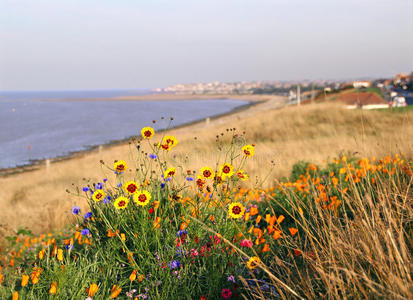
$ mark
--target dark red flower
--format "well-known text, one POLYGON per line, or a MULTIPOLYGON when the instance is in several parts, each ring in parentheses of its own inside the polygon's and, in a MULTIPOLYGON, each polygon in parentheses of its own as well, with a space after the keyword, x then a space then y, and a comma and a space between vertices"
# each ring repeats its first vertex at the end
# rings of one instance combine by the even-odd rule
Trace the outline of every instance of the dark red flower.
POLYGON ((232 291, 229 289, 222 289, 221 296, 224 299, 230 299, 232 295, 232 291))

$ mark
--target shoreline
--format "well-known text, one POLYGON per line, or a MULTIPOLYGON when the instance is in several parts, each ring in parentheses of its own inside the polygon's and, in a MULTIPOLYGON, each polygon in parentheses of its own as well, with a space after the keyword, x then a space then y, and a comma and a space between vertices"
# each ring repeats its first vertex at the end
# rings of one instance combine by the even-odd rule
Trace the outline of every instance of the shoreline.
MULTIPOLYGON (((187 94, 167 93, 162 94, 151 94, 128 96, 122 96, 99 98, 58 98, 44 99, 44 101, 59 102, 65 101, 66 102, 70 102, 89 101, 93 102, 106 101, 149 101, 185 101, 208 100, 246 100, 254 102, 259 102, 261 97, 266 95, 242 94, 236 95, 238 94, 187 94)), ((268 96, 276 96, 274 95, 267 95, 268 96)))
MULTIPOLYGON (((68 160, 79 157, 102 150, 103 148, 107 149, 115 146, 127 144, 130 140, 137 136, 130 136, 125 138, 108 142, 103 144, 93 145, 81 150, 69 152, 68 154, 57 156, 52 158, 48 158, 31 160, 30 163, 13 167, 0 169, 0 178, 4 178, 23 173, 35 171, 46 165, 48 163, 55 163, 68 160)), ((243 97, 236 95, 215 95, 215 98, 211 98, 210 95, 197 95, 200 96, 192 100, 216 99, 237 100, 249 101, 247 103, 239 106, 225 113, 218 114, 207 117, 212 122, 218 119, 235 115, 257 105, 270 101, 274 98, 283 98, 279 96, 271 95, 262 96, 260 95, 239 95, 243 97)), ((190 101, 192 95, 162 94, 162 100, 158 100, 160 98, 154 97, 150 100, 143 99, 146 95, 138 96, 125 96, 130 98, 126 101, 168 101, 181 100, 190 101), (181 99, 184 95, 185 99, 181 99)), ((197 120, 178 125, 167 129, 160 130, 157 132, 162 132, 187 128, 204 123, 206 118, 197 120)), ((93 101, 112 101, 118 97, 113 98, 93 98, 93 101)), ((80 99, 71 99, 75 101, 84 101, 80 99)), ((64 99, 60 99, 59 101, 64 101, 64 99)), ((157 96, 159 95, 148 95, 151 96, 157 96)))

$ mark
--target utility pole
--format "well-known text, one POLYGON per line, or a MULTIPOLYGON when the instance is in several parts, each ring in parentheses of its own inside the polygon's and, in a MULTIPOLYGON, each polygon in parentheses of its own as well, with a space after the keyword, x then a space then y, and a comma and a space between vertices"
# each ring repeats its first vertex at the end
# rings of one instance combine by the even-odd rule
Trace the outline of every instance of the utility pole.
POLYGON ((300 105, 301 99, 300 90, 300 86, 298 83, 297 88, 297 105, 300 105))

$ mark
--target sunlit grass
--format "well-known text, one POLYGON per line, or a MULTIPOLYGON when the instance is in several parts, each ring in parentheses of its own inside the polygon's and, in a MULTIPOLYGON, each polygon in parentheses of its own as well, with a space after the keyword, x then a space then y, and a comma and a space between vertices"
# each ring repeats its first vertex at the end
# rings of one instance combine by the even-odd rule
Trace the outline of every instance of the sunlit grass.
MULTIPOLYGON (((1 255, 0 298, 7 298, 18 295, 21 299, 56 297, 62 299, 108 298, 167 299, 224 299, 244 297, 261 299, 276 298, 407 298, 412 292, 413 209, 412 184, 412 162, 399 155, 365 158, 342 155, 319 166, 312 163, 296 161, 288 177, 280 181, 269 178, 271 185, 264 186, 247 171, 260 154, 260 143, 250 144, 248 135, 232 128, 216 138, 214 153, 215 160, 191 167, 191 149, 173 135, 142 133, 144 139, 134 139, 129 153, 100 163, 105 178, 68 189, 66 197, 84 199, 88 206, 71 208, 73 224, 58 232, 35 236, 28 229, 8 238, 9 243, 1 255), (181 147, 185 147, 188 158, 176 151, 181 147)), ((270 174, 275 164, 268 164, 263 175, 270 174)))

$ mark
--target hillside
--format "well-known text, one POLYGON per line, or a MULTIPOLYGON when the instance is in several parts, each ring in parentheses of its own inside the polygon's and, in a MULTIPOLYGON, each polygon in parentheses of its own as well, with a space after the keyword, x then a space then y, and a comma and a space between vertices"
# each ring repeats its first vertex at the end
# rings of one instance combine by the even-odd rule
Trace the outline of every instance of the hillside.
MULTIPOLYGON (((390 155, 398 153, 412 157, 413 140, 405 138, 413 135, 413 111, 400 112, 348 110, 339 105, 327 103, 280 109, 270 109, 275 105, 265 107, 261 111, 257 106, 253 111, 229 116, 213 121, 208 125, 202 123, 170 131, 179 137, 179 146, 174 149, 177 164, 187 161, 186 165, 193 170, 216 161, 216 136, 222 133, 232 133, 229 128, 236 128, 236 132, 246 132, 246 136, 249 141, 256 144, 257 154, 246 168, 251 179, 258 175, 259 180, 250 180, 250 185, 261 184, 264 178, 263 186, 272 186, 280 177, 288 175, 293 164, 300 160, 304 160, 321 164, 343 152, 366 157, 390 155)), ((124 159, 133 165, 132 152, 136 147, 132 144, 113 146, 68 160, 52 164, 48 171, 43 167, 39 170, 0 178, 0 201, 3 208, 0 214, 1 225, 0 229, 4 232, 11 232, 18 226, 28 226, 35 232, 40 233, 57 227, 69 221, 69 210, 74 205, 85 206, 86 203, 70 197, 65 190, 74 186, 82 186, 110 176, 111 172, 99 163, 101 159, 109 165, 116 159, 124 159)), ((227 136, 219 140, 230 140, 227 136)))

